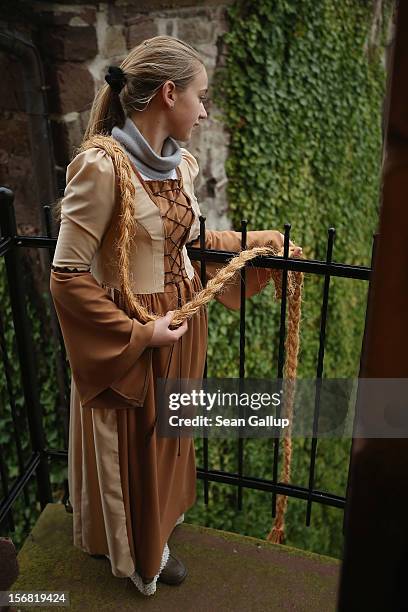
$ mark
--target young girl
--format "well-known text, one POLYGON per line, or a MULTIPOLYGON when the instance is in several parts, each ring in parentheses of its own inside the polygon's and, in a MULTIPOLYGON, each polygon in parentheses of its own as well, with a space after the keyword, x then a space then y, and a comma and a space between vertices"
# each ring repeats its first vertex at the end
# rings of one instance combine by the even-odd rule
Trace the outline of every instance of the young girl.
MULTIPOLYGON (((68 167, 66 188, 60 211, 61 224, 50 279, 50 287, 72 370, 68 470, 74 544, 90 554, 108 556, 114 576, 129 577, 144 595, 155 594, 157 580, 167 584, 180 584, 188 573, 183 563, 169 552, 168 540, 173 530, 196 500, 196 468, 193 438, 164 438, 156 435, 156 379, 161 378, 203 378, 207 341, 207 312, 204 308, 176 329, 170 329, 173 311, 192 299, 202 288, 198 265, 190 263, 185 244, 198 246, 200 211, 192 184, 199 171, 196 159, 176 142, 190 140, 192 129, 208 116, 203 105, 209 82, 202 59, 191 46, 173 37, 159 36, 145 41, 131 51, 119 67, 110 67, 105 83, 95 98, 82 148, 68 167), (127 313, 129 291, 150 312, 161 317, 146 323, 127 313)), ((206 230, 205 247, 240 252, 241 236, 238 232, 206 230)), ((282 248, 284 238, 279 231, 248 231, 247 247, 271 245, 282 248)), ((247 298, 260 291, 271 278, 271 270, 247 268, 247 298)), ((239 309, 240 286, 238 277, 216 298, 230 308, 239 309)), ((207 280, 215 275, 218 265, 207 263, 207 280)))

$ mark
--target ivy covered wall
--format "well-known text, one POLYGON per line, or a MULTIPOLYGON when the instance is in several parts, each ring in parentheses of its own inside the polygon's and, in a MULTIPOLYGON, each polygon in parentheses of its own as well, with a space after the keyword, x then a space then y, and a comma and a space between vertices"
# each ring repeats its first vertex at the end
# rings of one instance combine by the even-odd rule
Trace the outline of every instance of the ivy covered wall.
MULTIPOLYGON (((392 12, 392 2, 363 2, 359 0, 259 0, 255 2, 240 0, 228 9, 229 30, 224 39, 226 46, 225 68, 219 70, 212 92, 230 134, 229 157, 227 163, 229 209, 234 228, 239 230, 241 218, 249 221, 248 229, 284 229, 284 222, 292 223, 291 239, 302 247, 307 259, 325 259, 328 227, 336 228, 333 260, 349 264, 370 265, 373 234, 377 229, 382 138, 382 108, 385 90, 385 53, 392 12)), ((332 279, 331 283, 324 369, 324 377, 358 377, 368 284, 363 281, 332 279)), ((246 377, 271 378, 277 376, 279 305, 273 302, 273 287, 269 287, 247 304, 247 342, 246 377)), ((290 499, 287 520, 287 543, 341 557, 342 536, 341 531, 342 511, 314 506, 311 529, 305 528, 305 503, 290 499)), ((259 492, 244 492, 244 513, 237 513, 232 507, 236 492, 218 485, 213 489, 214 501, 207 513, 208 524, 265 538, 271 521, 270 496, 259 492)), ((214 303, 210 310, 209 376, 238 376, 239 314, 214 303)), ((316 376, 323 278, 307 276, 304 285, 298 377, 307 378, 316 376)), ((320 440, 315 487, 344 495, 348 468, 349 440, 320 440)), ((245 444, 245 474, 271 478, 272 473, 272 441, 248 440, 245 444)), ((307 487, 310 440, 295 440, 292 482, 307 487)), ((211 441, 213 466, 236 471, 235 445, 225 441, 218 445, 211 441)))

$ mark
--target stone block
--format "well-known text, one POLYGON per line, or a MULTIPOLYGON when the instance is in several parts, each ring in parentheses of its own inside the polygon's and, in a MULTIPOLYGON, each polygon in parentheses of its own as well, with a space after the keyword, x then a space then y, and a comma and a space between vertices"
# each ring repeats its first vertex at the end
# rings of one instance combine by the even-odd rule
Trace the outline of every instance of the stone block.
POLYGON ((33 2, 33 9, 36 14, 36 18, 42 25, 49 26, 82 25, 92 25, 96 23, 96 8, 89 6, 82 6, 72 7, 72 10, 59 10, 55 3, 52 8, 46 8, 42 5, 37 6, 37 8, 33 2))
POLYGON ((124 27, 117 25, 119 26, 112 26, 107 28, 104 35, 104 39, 100 49, 100 53, 104 56, 109 58, 117 56, 126 56, 127 54, 126 40, 124 32, 124 27))
POLYGON ((128 13, 128 6, 119 5, 116 3, 109 3, 107 9, 107 19, 109 25, 119 25, 123 26, 126 21, 128 13))
POLYGON ((41 47, 45 55, 57 60, 68 61, 83 61, 94 58, 98 51, 97 42, 96 31, 93 26, 77 27, 66 26, 57 27, 44 29, 41 34, 41 47))
POLYGON ((201 17, 185 18, 179 17, 178 22, 178 38, 193 45, 207 44, 210 43, 215 42, 215 24, 209 20, 206 20, 201 17))
POLYGON ((84 131, 83 124, 81 120, 81 113, 76 118, 66 122, 67 143, 68 153, 68 161, 71 161, 75 149, 80 146, 84 135, 84 131))
POLYGON ((184 9, 188 10, 190 9, 194 10, 200 7, 216 6, 224 6, 232 4, 235 0, 138 0, 137 5, 138 11, 146 11, 150 12, 160 10, 169 10, 174 9, 179 10, 184 9))
POLYGON ((176 528, 171 538, 172 552, 186 563, 190 574, 181 588, 171 588, 159 584, 156 594, 148 599, 140 594, 130 582, 113 576, 108 560, 94 559, 72 544, 72 515, 65 512, 63 504, 48 504, 19 553, 20 575, 12 590, 30 590, 35 585, 46 585, 49 591, 69 591, 71 610, 170 610, 195 610, 199 612, 211 610, 250 610, 254 612, 269 610, 319 610, 330 612, 335 611, 341 561, 287 546, 276 545, 264 540, 186 523, 176 528))
POLYGON ((130 49, 139 44, 144 40, 158 35, 158 29, 157 24, 154 18, 146 15, 139 15, 134 17, 133 17, 128 21, 128 25, 126 37, 127 41, 127 48, 130 49))
POLYGON ((86 111, 82 113, 74 113, 67 119, 52 119, 51 126, 53 136, 55 160, 57 165, 61 167, 65 167, 69 164, 73 157, 74 150, 79 147, 82 141, 87 125, 89 119, 90 111, 86 111))
POLYGON ((90 107, 94 97, 94 82, 92 76, 86 67, 80 64, 65 62, 55 66, 53 71, 50 75, 50 82, 51 86, 50 97, 52 112, 63 114, 83 111, 90 107))

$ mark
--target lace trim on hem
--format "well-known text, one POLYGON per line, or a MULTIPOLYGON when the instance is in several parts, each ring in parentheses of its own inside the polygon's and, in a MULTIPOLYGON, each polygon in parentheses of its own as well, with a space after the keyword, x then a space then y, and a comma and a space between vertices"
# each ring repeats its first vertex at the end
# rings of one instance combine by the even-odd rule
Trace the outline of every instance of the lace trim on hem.
POLYGON ((146 584, 143 581, 139 573, 135 571, 130 577, 131 580, 142 594, 149 596, 154 595, 156 591, 157 580, 161 572, 167 563, 170 553, 170 551, 167 542, 164 547, 160 567, 158 574, 156 574, 151 582, 146 584))
MULTIPOLYGON (((163 552, 162 559, 159 571, 157 575, 153 579, 150 583, 144 584, 139 574, 136 572, 130 577, 132 581, 138 589, 140 591, 145 595, 153 595, 156 591, 156 586, 157 580, 162 570, 165 566, 168 560, 170 551, 168 546, 166 542, 163 552)), ((183 522, 184 522, 184 513, 176 520, 175 527, 183 522)))
MULTIPOLYGON (((140 575, 135 571, 130 577, 131 580, 142 594, 149 596, 155 594, 156 588, 157 580, 161 572, 167 563, 170 554, 170 550, 167 543, 166 543, 164 547, 159 572, 153 579, 150 583, 145 584, 142 579, 140 575)), ((184 513, 176 520, 175 527, 183 522, 184 522, 184 513)), ((105 555, 108 560, 110 560, 109 556, 105 555)))

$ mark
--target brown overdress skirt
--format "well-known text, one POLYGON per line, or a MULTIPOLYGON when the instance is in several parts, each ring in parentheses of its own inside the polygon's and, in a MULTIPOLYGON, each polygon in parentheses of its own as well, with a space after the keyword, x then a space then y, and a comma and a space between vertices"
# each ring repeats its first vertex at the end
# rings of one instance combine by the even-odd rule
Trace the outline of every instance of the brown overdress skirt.
MULTIPOLYGON (((148 375, 146 399, 143 406, 115 410, 113 405, 108 408, 82 408, 74 380, 71 389, 71 412, 69 446, 69 476, 70 498, 74 513, 74 544, 89 553, 109 555, 113 574, 117 576, 129 576, 136 570, 141 576, 152 577, 158 573, 164 547, 179 516, 194 505, 196 498, 196 468, 194 442, 192 438, 166 438, 158 436, 153 428, 156 414, 156 399, 155 380, 160 377, 202 379, 207 346, 207 311, 203 308, 188 321, 188 331, 172 346, 153 348, 151 366, 148 375)), ((152 312, 163 315, 169 310, 176 309, 180 300, 184 303, 203 287, 196 270, 192 281, 187 278, 177 284, 169 284, 164 293, 138 295, 138 300, 152 312)), ((118 303, 117 290, 110 290, 112 298, 118 303)))

